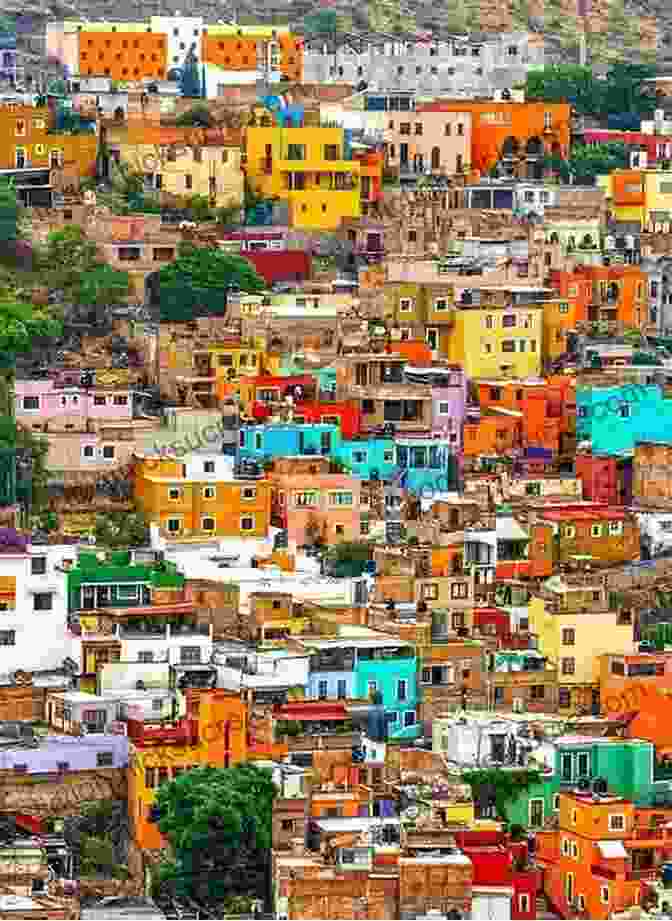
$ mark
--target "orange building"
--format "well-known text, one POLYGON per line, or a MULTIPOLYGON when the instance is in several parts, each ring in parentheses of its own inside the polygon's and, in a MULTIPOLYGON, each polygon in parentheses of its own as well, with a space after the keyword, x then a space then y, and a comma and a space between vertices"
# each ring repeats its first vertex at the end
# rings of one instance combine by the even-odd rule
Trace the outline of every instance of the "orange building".
POLYGON ((569 307, 568 317, 573 314, 576 322, 615 321, 626 326, 637 327, 649 323, 648 296, 648 279, 646 274, 638 265, 620 265, 606 266, 581 265, 576 267, 573 273, 558 271, 551 273, 551 282, 567 300, 569 307))
POLYGON ((202 41, 202 59, 207 64, 213 64, 225 71, 251 71, 264 68, 266 63, 273 69, 279 69, 283 76, 292 82, 301 81, 303 74, 303 39, 284 29, 274 29, 270 26, 250 27, 222 26, 216 25, 204 30, 202 41), (263 53, 268 55, 267 62, 262 58, 263 53))
POLYGON ((247 705, 240 695, 218 689, 205 691, 187 690, 187 716, 170 726, 161 725, 150 726, 142 721, 128 720, 128 734, 131 745, 128 776, 128 807, 134 841, 143 850, 158 850, 166 845, 156 823, 153 808, 156 791, 161 784, 174 779, 186 770, 198 766, 229 767, 247 759, 247 705))
POLYGON ((662 826, 653 827, 649 810, 637 809, 630 801, 606 794, 595 796, 592 791, 559 793, 558 830, 540 834, 537 860, 544 868, 544 890, 553 907, 564 918, 604 919, 639 904, 641 899, 642 881, 656 876, 656 867, 666 856, 672 843, 668 829, 662 826))
POLYGON ((485 174, 501 159, 513 167, 520 161, 526 161, 527 178, 542 178, 543 168, 541 163, 544 153, 566 156, 570 142, 570 107, 567 103, 457 100, 452 99, 417 107, 416 113, 429 112, 467 112, 471 114, 471 168, 485 174))
POLYGON ((167 70, 167 36, 149 31, 119 31, 116 26, 110 26, 109 31, 84 31, 79 37, 78 73, 82 75, 104 75, 116 80, 138 80, 144 77, 165 78, 167 70))
POLYGON ((78 134, 60 133, 51 131, 54 121, 53 114, 49 108, 11 103, 0 104, 0 169, 13 169, 27 167, 42 169, 75 165, 77 173, 82 177, 95 175, 98 140, 95 132, 78 134))

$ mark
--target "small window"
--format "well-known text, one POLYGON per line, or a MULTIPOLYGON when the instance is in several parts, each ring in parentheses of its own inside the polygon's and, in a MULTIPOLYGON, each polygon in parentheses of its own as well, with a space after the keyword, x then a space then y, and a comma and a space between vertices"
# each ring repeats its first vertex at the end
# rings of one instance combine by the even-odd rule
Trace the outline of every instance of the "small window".
POLYGON ((42 575, 46 574, 47 568, 47 558, 44 556, 36 556, 31 558, 31 575, 42 575))

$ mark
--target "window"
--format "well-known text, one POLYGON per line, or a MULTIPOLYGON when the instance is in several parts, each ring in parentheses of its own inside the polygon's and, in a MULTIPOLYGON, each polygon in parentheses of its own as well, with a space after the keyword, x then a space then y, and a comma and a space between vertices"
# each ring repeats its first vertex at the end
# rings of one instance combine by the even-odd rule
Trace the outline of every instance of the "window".
POLYGON ((353 494, 350 492, 331 492, 329 495, 329 505, 338 507, 341 506, 352 506, 353 502, 353 494))
POLYGON ((36 556, 31 558, 31 575, 42 575, 46 574, 47 568, 47 558, 44 556, 36 556))
POLYGON ((575 660, 572 656, 568 658, 563 658, 561 661, 561 673, 564 675, 573 675, 575 672, 575 660))
POLYGON ((625 816, 622 814, 611 814, 609 817, 609 831, 625 831, 625 816))
POLYGON ((15 635, 16 635, 14 630, 2 630, 0 633, 0 646, 15 646, 15 635))
POLYGON ((609 522, 609 536, 621 536, 623 533, 623 523, 619 521, 615 522, 609 522))
POLYGON ((575 628, 566 628, 562 630, 562 645, 575 645, 575 628))
POLYGON ((595 538, 602 537, 603 530, 602 525, 598 524, 593 524, 591 527, 591 536, 595 538))
POLYGON ((415 710, 409 710, 404 713, 404 727, 407 728, 414 726, 417 722, 417 718, 415 710))
POLYGON ((406 680, 399 680, 397 683, 397 698, 399 702, 403 702, 407 700, 407 695, 408 685, 406 680))
POLYGON ((240 522, 240 531, 251 531, 255 529, 255 520, 254 516, 249 515, 241 517, 240 522))
POLYGON ((114 764, 114 757, 112 751, 105 751, 103 752, 98 752, 96 756, 96 761, 97 767, 112 767, 114 764))
POLYGON ((51 611, 53 606, 52 599, 52 594, 50 591, 45 593, 36 593, 34 596, 34 600, 33 609, 36 611, 51 611))
POLYGON ((202 530, 207 531, 214 531, 216 523, 214 518, 210 516, 203 516, 201 522, 202 530))

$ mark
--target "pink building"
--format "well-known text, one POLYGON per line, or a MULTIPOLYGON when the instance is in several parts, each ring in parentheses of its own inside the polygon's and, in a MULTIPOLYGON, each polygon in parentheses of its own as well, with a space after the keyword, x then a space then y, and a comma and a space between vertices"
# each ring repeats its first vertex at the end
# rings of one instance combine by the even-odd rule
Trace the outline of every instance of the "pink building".
POLYGON ((401 173, 413 172, 424 173, 428 170, 436 174, 453 175, 471 163, 471 153, 472 117, 470 112, 435 111, 419 108, 412 112, 390 112, 385 136, 388 166, 397 167, 401 173))
POLYGON ((15 384, 15 406, 16 418, 25 422, 33 418, 39 423, 52 418, 75 417, 84 427, 87 419, 103 419, 130 420, 133 416, 133 393, 127 389, 86 389, 79 386, 64 387, 51 380, 39 380, 23 381, 17 380, 15 384))
POLYGON ((288 541, 299 546, 312 543, 319 539, 328 544, 341 541, 355 541, 361 539, 361 481, 348 475, 322 473, 273 471, 270 475, 273 485, 273 516, 278 525, 287 530, 288 541))

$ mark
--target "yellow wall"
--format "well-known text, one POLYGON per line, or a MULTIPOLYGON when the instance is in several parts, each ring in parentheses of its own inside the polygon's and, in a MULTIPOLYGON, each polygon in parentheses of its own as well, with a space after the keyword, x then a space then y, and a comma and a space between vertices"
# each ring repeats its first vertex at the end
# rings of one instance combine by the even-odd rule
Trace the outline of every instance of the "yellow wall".
POLYGON ((172 161, 161 155, 158 145, 123 143, 119 145, 121 160, 137 173, 160 173, 162 177, 162 189, 172 195, 190 197, 197 195, 210 196, 210 176, 215 177, 215 203, 217 207, 241 205, 244 197, 244 178, 240 168, 240 149, 220 146, 209 146, 200 148, 201 163, 195 160, 194 151, 190 147, 172 161), (189 189, 186 177, 191 177, 191 186, 189 189))
POLYGON ((509 375, 518 378, 539 376, 541 364, 542 328, 542 313, 537 307, 504 308, 486 307, 480 309, 455 310, 454 323, 447 337, 447 360, 462 365, 467 376, 473 378, 501 377, 503 364, 510 366, 509 375), (515 313, 517 320, 516 327, 502 327, 502 316, 515 313), (502 352, 502 343, 507 340, 514 340, 516 352, 502 352), (527 317, 531 318, 531 328, 525 328, 523 324, 527 317), (525 352, 520 351, 520 340, 525 340, 525 352), (487 327, 488 317, 492 317, 492 328, 487 327), (531 349, 530 342, 534 342, 534 350, 531 349))
POLYGON ((547 610, 543 599, 532 597, 529 603, 529 614, 530 630, 538 637, 539 651, 558 667, 558 683, 562 685, 589 684, 598 680, 600 669, 599 655, 604 652, 623 654, 633 652, 632 625, 617 625, 617 612, 591 613, 552 613, 547 610), (569 657, 575 659, 575 670, 573 675, 562 675, 560 669, 560 659, 569 657), (562 645, 564 629, 574 629, 574 645, 562 645))
POLYGON ((247 174, 254 189, 265 196, 276 196, 289 203, 290 225, 297 227, 325 229, 337 229, 345 217, 359 217, 361 213, 359 176, 361 167, 357 161, 344 159, 344 133, 342 128, 317 127, 275 127, 248 127, 246 134, 247 174), (289 159, 289 145, 303 146, 306 150, 303 159, 289 159), (338 147, 337 159, 325 159, 325 147, 338 147), (304 177, 304 188, 296 189, 297 175, 304 177))

